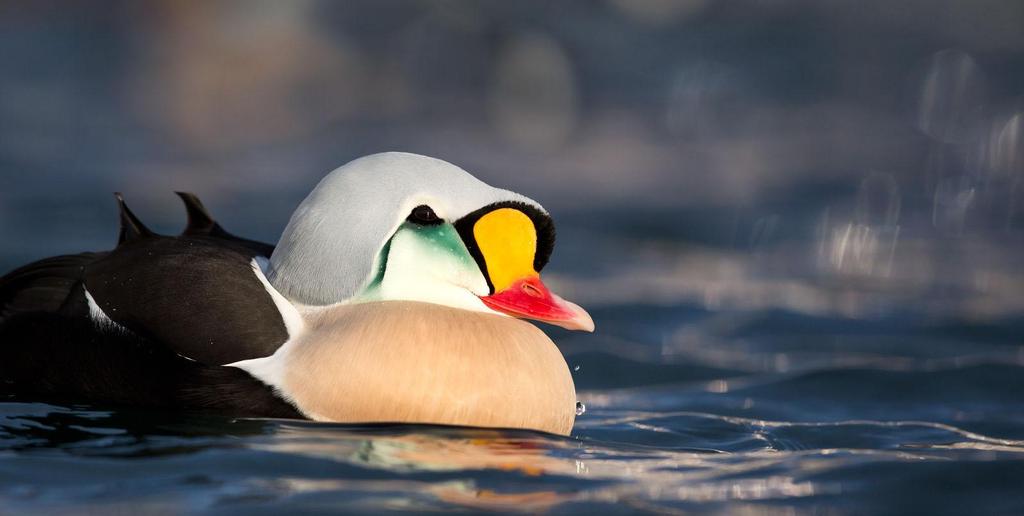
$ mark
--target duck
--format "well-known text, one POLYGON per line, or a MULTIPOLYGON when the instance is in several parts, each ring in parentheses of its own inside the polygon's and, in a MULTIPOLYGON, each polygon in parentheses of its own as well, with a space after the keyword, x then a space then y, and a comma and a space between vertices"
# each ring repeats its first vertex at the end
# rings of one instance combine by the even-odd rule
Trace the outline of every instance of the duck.
POLYGON ((403 152, 386 152, 358 158, 325 175, 296 209, 275 246, 226 232, 194 194, 179 192, 189 220, 179 236, 160 235, 147 228, 117 193, 120 222, 117 246, 112 250, 50 257, 18 268, 0 278, 0 393, 10 397, 134 406, 162 410, 207 411, 234 417, 298 418, 343 423, 404 423, 523 429, 569 435, 576 417, 576 395, 571 372, 555 344, 534 321, 591 333, 595 322, 583 308, 554 294, 540 278, 554 248, 555 228, 551 216, 539 203, 523 195, 486 184, 458 166, 439 159, 403 152))

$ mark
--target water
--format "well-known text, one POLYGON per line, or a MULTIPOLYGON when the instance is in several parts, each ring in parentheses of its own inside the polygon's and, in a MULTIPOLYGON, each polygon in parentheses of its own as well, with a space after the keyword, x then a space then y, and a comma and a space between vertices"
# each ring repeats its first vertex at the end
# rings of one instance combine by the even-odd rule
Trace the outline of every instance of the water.
POLYGON ((1020 344, 1021 320, 981 325, 904 318, 873 321, 839 320, 774 311, 745 314, 710 312, 687 306, 634 306, 629 317, 614 317, 619 307, 604 307, 593 313, 606 340, 641 325, 648 331, 665 331, 667 321, 678 317, 700 332, 717 361, 672 351, 672 343, 605 345, 602 351, 585 351, 589 337, 564 338, 582 400, 588 406, 568 439, 531 432, 408 426, 351 426, 294 421, 246 420, 82 406, 11 402, 0 405, 0 500, 7 511, 47 513, 137 511, 164 513, 255 514, 343 509, 357 512, 480 510, 586 512, 683 511, 763 514, 817 512, 858 513, 1021 513, 1024 505, 1024 348, 1020 344), (641 356, 645 351, 662 357, 654 362, 641 356))
POLYGON ((777 2, 330 2, 314 0, 259 4, 158 2, 154 9, 123 2, 62 5, 34 1, 0 8, 0 272, 48 255, 109 248, 116 239, 114 191, 122 191, 141 220, 162 233, 180 232, 185 215, 172 190, 194 190, 232 233, 273 242, 300 200, 326 171, 362 154, 398 149, 435 155, 463 166, 487 182, 525 193, 552 211, 559 242, 544 276, 555 292, 589 309, 598 329, 593 335, 548 329, 570 366, 582 405, 570 438, 514 431, 408 426, 349 426, 296 421, 248 420, 30 400, 0 399, 0 514, 235 514, 512 511, 569 513, 856 514, 1024 514, 1024 103, 1024 8, 1020 2, 777 2))

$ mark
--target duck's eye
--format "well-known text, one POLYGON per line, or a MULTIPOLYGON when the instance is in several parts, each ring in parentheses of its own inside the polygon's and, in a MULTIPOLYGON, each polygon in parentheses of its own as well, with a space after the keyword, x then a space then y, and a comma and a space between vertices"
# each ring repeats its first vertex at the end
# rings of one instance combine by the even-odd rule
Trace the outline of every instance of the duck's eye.
POLYGON ((413 209, 407 219, 409 221, 421 225, 429 225, 440 224, 442 221, 430 207, 426 205, 420 205, 413 209))

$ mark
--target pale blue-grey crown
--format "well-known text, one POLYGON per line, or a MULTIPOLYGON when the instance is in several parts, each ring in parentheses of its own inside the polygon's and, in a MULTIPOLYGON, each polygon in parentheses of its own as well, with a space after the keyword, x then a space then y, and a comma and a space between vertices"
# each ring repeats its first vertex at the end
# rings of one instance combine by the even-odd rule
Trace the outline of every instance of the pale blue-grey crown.
POLYGON ((268 276, 273 286, 290 300, 308 305, 326 305, 344 301, 361 292, 374 275, 380 251, 414 207, 427 203, 443 219, 454 221, 480 208, 500 201, 522 201, 541 208, 539 204, 519 194, 487 185, 459 167, 438 159, 404 152, 387 152, 363 157, 350 162, 326 175, 294 212, 273 253, 268 276))

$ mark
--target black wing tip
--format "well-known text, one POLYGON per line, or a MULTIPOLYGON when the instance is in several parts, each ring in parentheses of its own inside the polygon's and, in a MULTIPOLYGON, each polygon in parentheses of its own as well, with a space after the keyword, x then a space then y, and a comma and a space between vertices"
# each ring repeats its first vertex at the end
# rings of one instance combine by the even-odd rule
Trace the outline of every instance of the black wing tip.
POLYGON ((118 245, 139 239, 154 236, 155 234, 141 222, 135 214, 128 207, 125 201, 124 196, 121 192, 113 192, 118 203, 120 222, 118 245))

